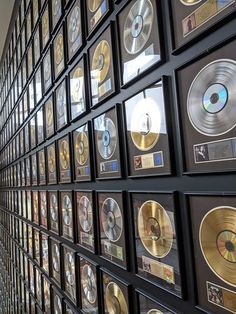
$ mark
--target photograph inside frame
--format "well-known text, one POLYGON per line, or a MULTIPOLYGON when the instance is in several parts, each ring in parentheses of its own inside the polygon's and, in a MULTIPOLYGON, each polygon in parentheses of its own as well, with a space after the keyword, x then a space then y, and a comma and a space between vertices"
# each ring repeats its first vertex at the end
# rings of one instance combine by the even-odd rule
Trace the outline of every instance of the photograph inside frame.
POLYGON ((175 294, 180 297, 182 296, 181 276, 179 258, 179 250, 177 240, 175 224, 175 202, 174 195, 170 193, 163 194, 159 193, 140 193, 131 193, 131 202, 134 218, 135 228, 134 232, 135 238, 137 274, 148 281, 159 286, 169 292, 175 294))
POLYGON ((129 160, 129 176, 139 176, 154 175, 169 174, 171 170, 169 146, 169 139, 166 119, 164 93, 163 87, 164 81, 162 80, 146 88, 139 93, 124 102, 125 110, 126 132, 129 160))
POLYGON ((227 16, 235 12, 236 8, 236 0, 172 0, 171 2, 173 22, 173 26, 175 43, 175 49, 179 48, 192 40, 204 32, 205 32, 220 22, 227 16))
POLYGON ((161 14, 159 5, 157 9, 157 2, 153 0, 146 0, 142 1, 136 0, 138 1, 130 1, 123 11, 118 15, 119 23, 120 51, 121 53, 122 81, 125 84, 134 79, 154 64, 161 60, 161 53, 159 33, 158 16, 161 14))
POLYGON ((206 195, 189 195, 189 209, 191 214, 191 218, 196 277, 198 293, 198 303, 202 308, 217 314, 227 314, 236 312, 236 221, 236 196, 206 195))
POLYGON ((185 155, 185 171, 191 173, 229 171, 235 169, 236 163, 236 108, 234 104, 235 100, 235 80, 236 74, 235 41, 230 43, 206 56, 184 68, 177 71, 179 104, 181 111, 181 126, 183 133, 183 139, 185 155))

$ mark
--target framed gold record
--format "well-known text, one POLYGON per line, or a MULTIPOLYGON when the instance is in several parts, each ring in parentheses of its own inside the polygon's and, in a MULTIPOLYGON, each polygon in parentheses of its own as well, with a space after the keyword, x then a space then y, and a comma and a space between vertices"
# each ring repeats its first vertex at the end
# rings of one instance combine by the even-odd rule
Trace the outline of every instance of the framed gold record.
POLYGON ((222 48, 214 51, 196 62, 191 63, 187 66, 177 70, 176 74, 178 85, 178 99, 181 112, 181 124, 182 128, 185 160, 184 171, 190 173, 225 172, 235 170, 236 160, 236 139, 235 134, 236 130, 235 109, 233 105, 235 96, 233 87, 235 78, 236 68, 236 60, 232 50, 234 46, 234 42, 230 42, 222 48), (222 49, 224 53, 222 59, 222 49))
POLYGON ((216 195, 195 193, 195 195, 188 194, 188 203, 191 215, 191 219, 196 277, 198 296, 198 305, 200 309, 210 311, 219 314, 234 313, 236 304, 236 279, 235 275, 236 259, 235 253, 236 241, 236 231, 235 227, 236 211, 235 203, 236 197, 232 194, 224 195, 218 194, 216 195))
POLYGON ((93 131, 95 142, 96 164, 96 177, 100 179, 105 178, 117 177, 121 177, 121 171, 119 145, 119 139, 118 116, 118 108, 117 106, 97 117, 93 121, 93 131))
POLYGON ((59 152, 58 150, 59 156, 59 179, 60 183, 66 183, 71 182, 71 170, 70 151, 70 142, 69 135, 66 136, 58 140, 58 146, 59 152))
POLYGON ((58 130, 62 128, 66 125, 68 121, 67 106, 67 95, 66 82, 64 79, 63 81, 57 88, 55 92, 56 111, 57 115, 56 114, 57 130, 58 130))
POLYGON ((49 212, 49 223, 50 221, 49 228, 50 230, 58 234, 59 234, 59 220, 60 222, 59 215, 59 209, 58 196, 58 192, 56 191, 49 191, 48 194, 49 212))
POLYGON ((86 313, 92 312, 95 314, 99 313, 98 312, 98 298, 97 277, 97 269, 95 265, 85 258, 81 256, 79 257, 80 265, 80 286, 82 297, 81 296, 82 302, 82 310, 86 313))
POLYGON ((62 1, 60 0, 52 0, 51 3, 52 20, 52 28, 53 30, 59 21, 62 15, 62 1))
POLYGON ((166 80, 164 79, 146 88, 139 93, 124 102, 125 112, 126 132, 127 144, 129 159, 129 175, 132 176, 162 175, 166 174, 170 174, 171 169, 169 143, 169 132, 166 120, 165 97, 166 80))
POLYGON ((64 192, 60 192, 61 215, 62 215, 61 219, 62 223, 62 236, 66 238, 71 241, 75 240, 74 239, 74 211, 73 200, 73 196, 71 191, 62 191, 64 192))
POLYGON ((68 51, 69 59, 71 59, 80 48, 82 46, 83 42, 83 36, 81 18, 81 1, 77 0, 74 4, 69 13, 67 17, 67 39, 68 51))
POLYGON ((121 313, 128 314, 129 312, 129 288, 126 284, 115 278, 108 273, 104 271, 102 271, 103 289, 103 302, 105 310, 105 313, 116 313, 118 308, 119 309, 121 313))
POLYGON ((106 99, 114 93, 116 89, 115 81, 114 76, 114 66, 112 37, 112 33, 113 29, 109 26, 91 47, 89 50, 90 80, 91 89, 92 97, 92 107, 96 105, 106 99))
POLYGON ((73 250, 68 247, 64 245, 63 248, 64 271, 65 285, 65 291, 66 293, 72 301, 72 302, 76 304, 77 297, 76 296, 76 288, 77 284, 76 277, 76 272, 77 270, 75 253, 73 250))
POLYGON ((54 75, 56 79, 64 69, 65 67, 65 62, 64 43, 64 36, 63 27, 61 27, 56 36, 53 42, 54 58, 54 75))
MULTIPOLYGON (((34 45, 34 60, 35 64, 37 64, 40 58, 41 49, 40 36, 39 26, 38 26, 35 32, 34 37, 34 41, 33 39, 34 45)), ((23 81, 24 83, 24 80, 23 81)))
POLYGON ((48 207, 47 192, 45 191, 39 191, 39 201, 40 219, 40 225, 47 229, 48 227, 48 207))
POLYGON ((49 40, 50 36, 50 32, 49 15, 49 5, 47 4, 43 13, 41 21, 41 25, 42 43, 42 48, 44 49, 46 46, 49 40))
POLYGON ((182 298, 182 293, 181 272, 179 258, 179 252, 176 233, 175 220, 175 196, 171 193, 155 193, 133 192, 131 195, 131 204, 134 215, 134 219, 135 223, 134 228, 134 236, 136 251, 136 258, 137 274, 144 279, 182 298))
POLYGON ((208 34, 212 29, 216 29, 222 22, 224 19, 233 17, 233 13, 235 12, 236 8, 236 4, 234 0, 228 0, 223 2, 203 0, 181 0, 177 1, 173 1, 171 4, 172 16, 172 27, 174 35, 174 48, 176 53, 196 41, 200 36, 208 34))
POLYGON ((56 184, 57 182, 57 166, 56 157, 56 153, 55 142, 47 147, 47 178, 48 184, 56 184))
POLYGON ((122 83, 126 84, 131 81, 136 79, 149 68, 161 61, 161 53, 159 29, 159 21, 161 14, 161 7, 153 0, 146 0, 142 1, 136 0, 128 3, 118 16, 120 44, 122 79, 122 83))
POLYGON ((46 150, 42 149, 38 151, 38 165, 39 181, 39 185, 42 185, 46 184, 46 168, 45 155, 45 151, 46 150))
POLYGON ((86 107, 87 107, 86 103, 85 88, 84 67, 84 59, 82 58, 78 63, 72 70, 69 75, 70 89, 70 95, 71 119, 73 120, 79 117, 86 112, 86 107))
POLYGON ((74 159, 74 175, 75 181, 90 181, 91 179, 91 175, 90 154, 90 126, 89 124, 85 124, 77 129, 73 132, 73 143, 74 155, 73 153, 74 159))
POLYGON ((53 100, 53 96, 50 96, 48 100, 46 101, 44 107, 46 108, 44 109, 45 115, 45 128, 46 136, 47 138, 51 137, 54 133, 55 129, 54 122, 54 109, 53 100))
POLYGON ((86 0, 87 23, 88 27, 88 33, 91 34, 103 20, 108 13, 110 8, 110 5, 108 0, 86 0))
POLYGON ((77 220, 76 227, 77 225, 77 241, 79 245, 93 252, 95 252, 94 233, 94 204, 93 193, 90 191, 75 191, 76 208, 77 220))
POLYGON ((123 201, 124 195, 119 192, 97 192, 97 199, 99 211, 100 231, 100 250, 101 256, 118 265, 124 268, 127 268, 126 245, 126 228, 124 214, 123 205, 123 201))
POLYGON ((43 60, 43 79, 44 85, 43 83, 44 88, 44 92, 45 92, 49 89, 52 84, 52 72, 51 57, 51 53, 50 46, 43 60))

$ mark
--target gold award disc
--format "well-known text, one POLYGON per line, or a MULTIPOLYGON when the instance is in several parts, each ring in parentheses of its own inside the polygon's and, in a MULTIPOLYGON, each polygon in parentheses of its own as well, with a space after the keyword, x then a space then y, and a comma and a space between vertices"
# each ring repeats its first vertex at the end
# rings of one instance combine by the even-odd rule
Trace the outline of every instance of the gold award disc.
POLYGON ((63 35, 61 34, 60 33, 56 39, 56 51, 55 60, 57 65, 61 63, 63 56, 63 48, 64 50, 63 43, 63 35))
POLYGON ((107 286, 105 292, 105 300, 107 308, 109 314, 128 314, 128 309, 124 294, 123 293, 119 286, 114 282, 110 282, 107 286))
POLYGON ((199 233, 199 240, 202 253, 204 258, 206 262, 210 268, 218 277, 229 285, 236 286, 236 208, 227 206, 221 206, 212 209, 205 215, 201 222, 199 233))
POLYGON ((44 176, 45 172, 45 165, 44 152, 40 152, 39 157, 39 171, 41 176, 44 176))
POLYGON ((131 132, 131 137, 134 144, 139 150, 144 151, 149 150, 155 146, 159 138, 161 127, 161 114, 157 105, 152 98, 144 98, 136 104, 131 116, 130 126, 131 132))
POLYGON ((88 7, 91 12, 95 12, 98 8, 100 5, 102 0, 87 0, 88 7))
POLYGON ((105 40, 101 40, 103 41, 100 41, 95 50, 93 55, 92 64, 92 70, 95 75, 96 78, 99 83, 103 82, 106 77, 110 67, 111 59, 110 51, 110 47, 109 43, 105 40))
POLYGON ((69 38, 71 43, 75 42, 75 41, 79 35, 80 31, 80 8, 77 6, 75 6, 70 17, 69 25, 69 29, 68 34, 69 32, 69 38))
POLYGON ((163 314, 163 312, 156 309, 153 309, 149 310, 147 314, 163 314))
POLYGON ((52 101, 50 101, 47 103, 46 118, 46 123, 49 128, 52 125, 53 121, 53 105, 52 101))
POLYGON ((69 145, 67 141, 68 140, 62 140, 60 144, 60 164, 63 170, 67 170, 69 167, 69 145))
POLYGON ((92 269, 88 264, 84 265, 82 269, 81 280, 83 291, 85 295, 87 300, 92 304, 96 302, 97 296, 97 291, 95 275, 92 269))
POLYGON ((85 132, 81 132, 77 134, 76 138, 75 147, 75 151, 76 159, 79 165, 83 165, 87 162, 88 158, 88 153, 89 149, 88 144, 88 138, 85 132))
POLYGON ((72 78, 70 84, 71 82, 71 95, 73 102, 79 102, 82 97, 83 81, 83 69, 80 67, 78 67, 75 71, 72 78))
POLYGON ((51 146, 48 151, 48 160, 49 170, 51 173, 55 172, 55 150, 54 146, 51 146))
POLYGON ((152 200, 149 200, 142 204, 139 210, 138 217, 138 229, 141 241, 147 251, 152 255, 156 257, 161 258, 165 257, 170 251, 172 247, 173 241, 173 230, 171 222, 169 217, 165 209, 157 202, 152 200))

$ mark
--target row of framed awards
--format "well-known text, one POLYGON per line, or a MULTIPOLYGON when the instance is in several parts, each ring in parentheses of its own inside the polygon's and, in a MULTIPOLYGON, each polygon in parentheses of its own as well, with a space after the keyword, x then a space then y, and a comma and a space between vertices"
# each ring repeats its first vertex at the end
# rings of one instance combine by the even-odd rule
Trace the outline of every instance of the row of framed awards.
MULTIPOLYGON (((236 242, 235 228, 236 222, 235 195, 212 195, 188 194, 187 198, 192 234, 193 254, 198 295, 198 305, 204 310, 208 310, 218 314, 235 312, 236 306, 235 248, 236 242)), ((133 235, 136 253, 136 274, 141 278, 160 287, 182 298, 181 281, 179 263, 179 248, 175 228, 177 214, 176 212, 173 194, 169 193, 141 193, 133 192, 131 196, 133 227, 128 229, 133 235)), ((65 245, 62 237, 48 236, 47 232, 22 222, 27 230, 22 233, 22 239, 17 239, 18 234, 15 221, 20 220, 16 214, 11 214, 4 209, 1 216, 1 223, 9 231, 0 237, 9 239, 2 241, 10 254, 16 269, 21 269, 23 278, 28 270, 32 267, 32 273, 28 274, 29 282, 32 278, 34 288, 34 268, 41 267, 44 273, 48 274, 55 285, 63 288, 71 300, 76 304, 76 285, 78 285, 77 275, 76 246, 70 249, 69 241, 65 245), (28 260, 22 249, 36 261, 38 267, 34 267, 32 262, 28 260), (21 260, 24 267, 19 266, 21 260), (63 266, 65 274, 60 270, 63 266), (67 263, 73 263, 70 267, 67 263)), ((97 194, 99 210, 100 247, 99 251, 100 257, 122 267, 127 266, 127 227, 124 223, 130 220, 125 218, 124 205, 121 199, 121 192, 102 192, 97 194)), ((89 192, 78 192, 79 198, 78 223, 78 245, 86 250, 93 250, 91 236, 94 230, 92 205, 89 200, 89 192)), ((80 280, 86 285, 87 296, 97 295, 93 289, 90 280, 97 278, 93 270, 97 269, 94 263, 86 260, 86 253, 79 261, 87 271, 80 275, 87 275, 88 279, 80 280), (91 271, 87 269, 88 262, 93 265, 91 271)), ((124 313, 128 313, 128 300, 122 296, 118 303, 106 302, 106 306, 124 306, 124 313)), ((63 211, 63 219, 68 226, 70 219, 63 211)), ((92 307, 93 301, 86 304, 92 307)), ((117 287, 110 292, 117 291, 117 287)))
MULTIPOLYGON (((170 158, 173 153, 170 148, 174 127, 171 122, 174 120, 172 106, 168 99, 169 86, 167 77, 163 77, 161 80, 145 88, 135 95, 124 101, 123 105, 118 104, 100 115, 92 119, 92 133, 89 123, 82 126, 73 134, 74 155, 76 173, 75 180, 90 179, 90 173, 83 173, 90 170, 90 151, 95 150, 96 170, 94 175, 98 178, 116 178, 122 176, 122 168, 121 157, 124 153, 128 154, 128 176, 159 175, 168 174, 172 172, 170 158), (121 131, 125 129, 126 137, 121 131), (127 143, 125 149, 123 142, 127 143)), ((189 173, 231 171, 235 169, 236 149, 235 131, 236 127, 235 114, 233 83, 236 71, 234 51, 235 39, 197 61, 176 70, 176 77, 178 84, 178 97, 180 108, 181 138, 184 149, 184 172, 189 173)), ((69 107, 67 102, 66 81, 62 81, 55 91, 55 98, 50 97, 6 147, 1 153, 1 166, 4 167, 8 164, 42 143, 46 139, 65 128, 71 119, 84 115, 86 111, 86 105, 84 99, 84 84, 73 97, 73 76, 82 65, 81 61, 70 74, 72 91, 70 90, 71 99, 69 107)), ((56 150, 56 155, 60 155, 60 166, 62 170, 70 172, 69 149, 69 139, 65 137, 59 141, 59 151, 56 150)), ((24 112, 24 108, 22 104, 17 113, 24 112)), ((62 183, 71 180, 67 178, 58 180, 62 183)), ((76 84, 80 84, 80 78, 76 84)))

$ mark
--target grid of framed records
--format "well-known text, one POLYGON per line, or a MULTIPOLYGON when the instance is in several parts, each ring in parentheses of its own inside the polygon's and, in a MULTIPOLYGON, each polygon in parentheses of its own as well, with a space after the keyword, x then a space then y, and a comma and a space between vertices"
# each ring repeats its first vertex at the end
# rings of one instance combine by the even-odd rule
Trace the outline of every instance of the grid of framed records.
POLYGON ((235 0, 21 0, 15 2, 11 23, 0 63, 0 251, 0 314, 82 313, 131 314, 211 313, 224 314, 236 313, 236 204, 235 200, 236 122, 235 92, 236 62, 235 54, 236 40, 235 0))

